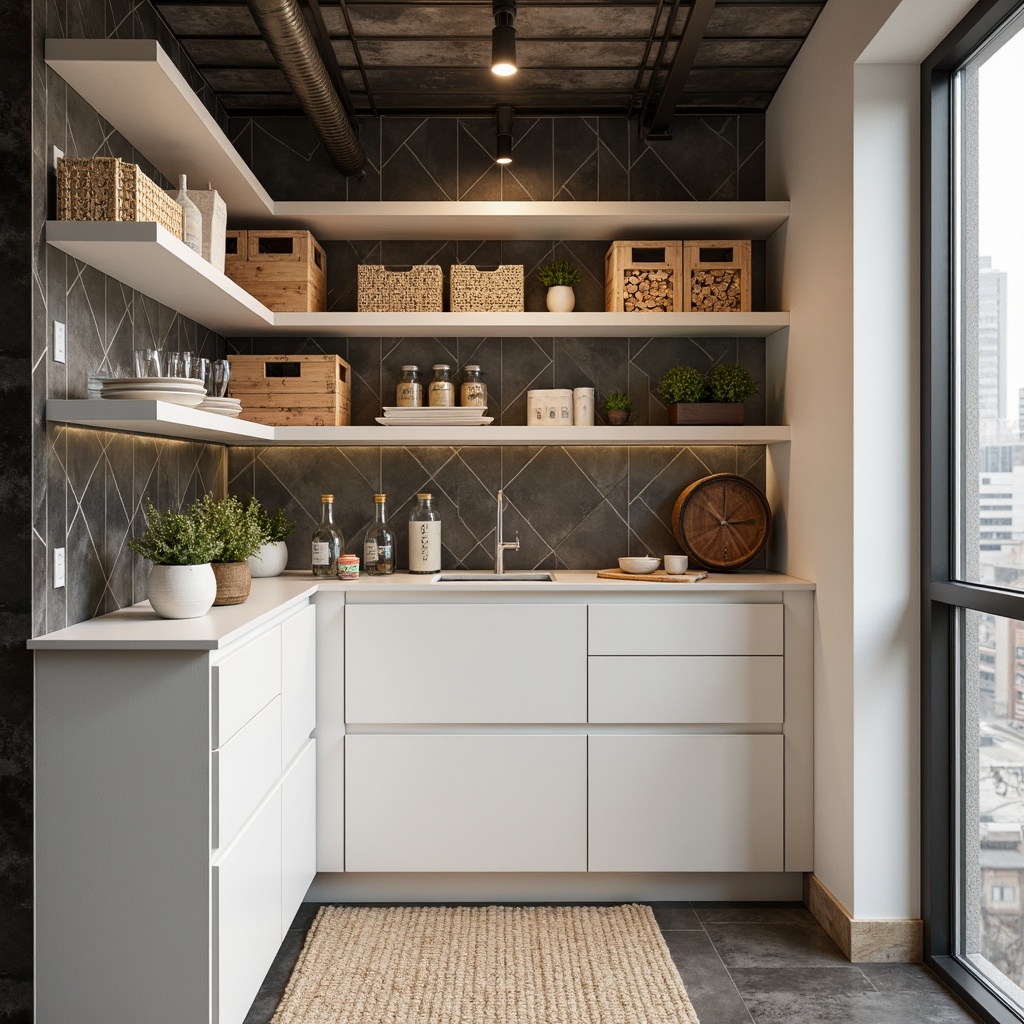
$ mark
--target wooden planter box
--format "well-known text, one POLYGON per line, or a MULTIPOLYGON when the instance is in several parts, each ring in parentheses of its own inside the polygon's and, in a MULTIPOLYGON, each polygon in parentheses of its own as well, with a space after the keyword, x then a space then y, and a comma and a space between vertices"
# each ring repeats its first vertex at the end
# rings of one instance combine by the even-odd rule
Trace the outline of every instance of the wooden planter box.
POLYGON ((688 241, 683 244, 684 270, 684 311, 705 312, 749 312, 751 308, 750 268, 751 258, 751 242, 746 240, 706 241, 688 241))
POLYGON ((668 424, 673 425, 742 425, 744 421, 744 404, 740 402, 722 402, 708 403, 700 402, 698 403, 672 403, 668 405, 668 424))
POLYGON ((308 230, 227 230, 225 240, 225 274, 274 312, 322 312, 326 310, 326 254, 308 230))
POLYGON ((605 254, 605 308, 607 312, 680 312, 683 308, 683 275, 682 242, 664 241, 614 241, 605 254))
POLYGON ((231 368, 229 393, 242 403, 241 418, 269 425, 296 426, 345 426, 351 423, 351 375, 349 363, 335 355, 276 355, 262 356, 237 355, 228 357, 231 368))

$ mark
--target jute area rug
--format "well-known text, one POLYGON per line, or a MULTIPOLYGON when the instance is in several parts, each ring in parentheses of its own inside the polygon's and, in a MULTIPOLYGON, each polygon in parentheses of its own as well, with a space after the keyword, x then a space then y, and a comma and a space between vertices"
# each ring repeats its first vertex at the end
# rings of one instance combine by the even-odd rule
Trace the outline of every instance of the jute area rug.
POLYGON ((637 905, 606 907, 323 907, 314 921, 272 1024, 700 1024, 649 907, 637 905))

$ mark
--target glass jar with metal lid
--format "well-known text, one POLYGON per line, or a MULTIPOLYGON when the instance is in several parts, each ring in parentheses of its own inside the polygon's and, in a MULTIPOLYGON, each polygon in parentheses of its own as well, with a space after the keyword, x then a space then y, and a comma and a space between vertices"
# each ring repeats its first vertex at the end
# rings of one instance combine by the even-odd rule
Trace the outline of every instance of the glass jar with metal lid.
POLYGON ((402 365, 402 376, 396 388, 396 406, 418 408, 423 406, 423 388, 420 378, 418 365, 402 365))
POLYGON ((455 407, 455 396, 454 385, 450 379, 450 366, 446 364, 434 364, 432 368, 434 375, 428 389, 429 401, 429 407, 455 407))
POLYGON ((467 364, 464 368, 464 375, 460 393, 460 402, 461 406, 478 407, 487 407, 487 386, 483 380, 481 366, 474 364, 467 364))

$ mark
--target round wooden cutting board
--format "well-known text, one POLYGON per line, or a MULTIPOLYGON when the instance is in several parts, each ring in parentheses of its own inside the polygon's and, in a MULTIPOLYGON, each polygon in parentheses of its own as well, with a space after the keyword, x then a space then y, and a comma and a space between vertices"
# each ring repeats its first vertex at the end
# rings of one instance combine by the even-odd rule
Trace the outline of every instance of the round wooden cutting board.
POLYGON ((772 516, 767 499, 759 488, 736 474, 720 473, 697 480, 682 491, 675 502, 672 515, 672 528, 677 541, 693 562, 709 570, 726 571, 740 568, 754 559, 762 550, 767 542, 772 516))

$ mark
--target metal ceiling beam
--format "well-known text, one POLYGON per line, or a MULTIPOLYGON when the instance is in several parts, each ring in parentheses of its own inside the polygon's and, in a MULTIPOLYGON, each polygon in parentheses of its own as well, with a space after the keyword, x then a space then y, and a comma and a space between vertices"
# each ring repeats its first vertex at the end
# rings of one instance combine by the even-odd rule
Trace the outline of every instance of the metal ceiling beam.
POLYGON ((666 81, 650 121, 641 127, 642 138, 650 139, 670 137, 670 124, 681 96, 715 6, 715 0, 694 0, 677 47, 666 81))

